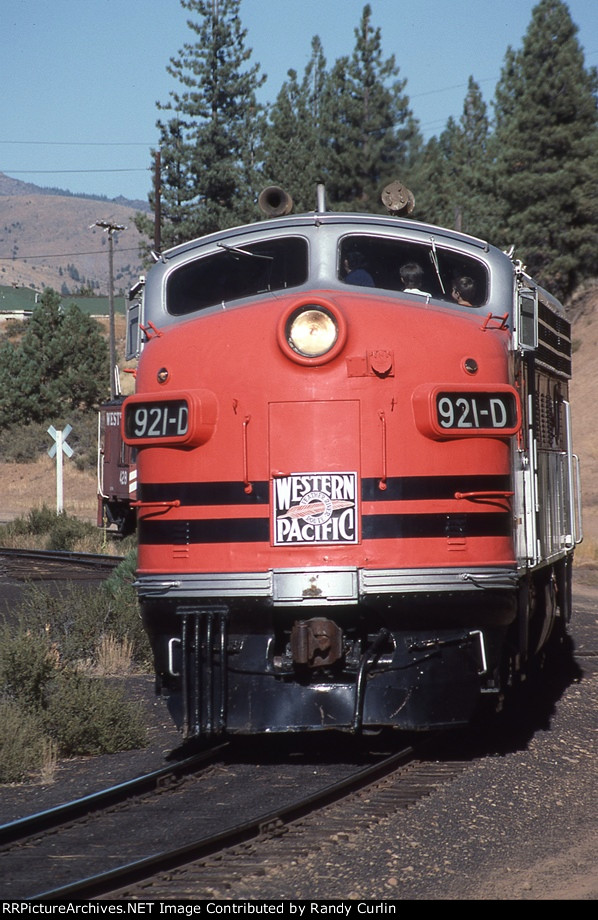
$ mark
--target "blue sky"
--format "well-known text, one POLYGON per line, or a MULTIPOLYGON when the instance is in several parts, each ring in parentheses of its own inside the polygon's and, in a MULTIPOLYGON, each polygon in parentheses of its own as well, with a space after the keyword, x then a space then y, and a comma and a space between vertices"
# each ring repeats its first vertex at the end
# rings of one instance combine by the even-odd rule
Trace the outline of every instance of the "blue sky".
MULTIPOLYGON (((149 149, 157 143, 157 101, 167 102, 170 90, 180 88, 165 71, 170 58, 195 36, 186 24, 188 14, 178 0, 2 0, 0 74, 3 89, 0 104, 0 172, 43 186, 54 186, 84 193, 145 199, 151 184, 149 149)), ((441 132, 449 116, 460 117, 469 75, 473 75, 490 104, 508 45, 519 49, 537 0, 370 0, 374 25, 381 28, 384 56, 394 54, 416 117, 426 138, 441 132)), ((263 101, 273 101, 291 66, 301 75, 310 57, 312 36, 319 35, 329 65, 355 47, 354 31, 359 22, 366 0, 241 0, 241 14, 253 60, 269 78, 262 92, 263 101)), ((598 0, 569 0, 568 5, 588 66, 598 66, 598 0)))

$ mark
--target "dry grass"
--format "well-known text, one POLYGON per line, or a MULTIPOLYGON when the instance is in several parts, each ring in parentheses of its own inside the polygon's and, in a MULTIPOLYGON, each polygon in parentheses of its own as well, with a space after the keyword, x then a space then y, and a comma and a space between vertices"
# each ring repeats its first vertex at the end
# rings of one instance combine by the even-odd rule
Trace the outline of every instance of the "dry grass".
POLYGON ((108 677, 121 677, 130 674, 133 670, 133 643, 129 638, 120 639, 110 634, 102 637, 96 648, 94 673, 99 676, 108 677))
POLYGON ((48 785, 54 782, 58 763, 58 750, 57 745, 52 739, 44 738, 42 742, 42 762, 39 771, 39 782, 43 785, 48 785))
MULTIPOLYGON (((93 474, 77 470, 73 463, 64 468, 63 497, 67 520, 82 522, 81 533, 72 529, 68 536, 58 527, 50 532, 21 532, 11 533, 8 528, 0 526, 0 545, 8 549, 44 550, 49 547, 62 548, 60 534, 68 541, 68 549, 82 553, 103 553, 109 555, 122 555, 123 545, 97 527, 96 506, 96 480, 93 474)), ((46 508, 52 518, 56 510, 55 479, 55 467, 50 458, 42 457, 35 462, 28 464, 0 463, 0 525, 9 523, 17 518, 29 521, 31 512, 39 512, 46 508)))
POLYGON ((0 531, 0 543, 4 549, 16 550, 17 549, 35 551, 39 550, 41 551, 46 550, 46 534, 41 534, 21 535, 10 534, 0 531))
MULTIPOLYGON (((0 462, 0 523, 5 523, 17 517, 24 516, 32 509, 56 508, 56 462, 47 456, 42 456, 36 462, 27 464, 6 463, 0 462)), ((67 514, 95 524, 97 514, 97 486, 95 474, 79 470, 66 459, 63 468, 63 509, 67 514)))

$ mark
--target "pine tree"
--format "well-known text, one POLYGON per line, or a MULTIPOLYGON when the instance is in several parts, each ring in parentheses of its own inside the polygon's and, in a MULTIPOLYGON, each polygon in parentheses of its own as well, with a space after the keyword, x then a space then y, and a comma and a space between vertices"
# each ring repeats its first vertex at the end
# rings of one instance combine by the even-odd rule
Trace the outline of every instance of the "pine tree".
POLYGON ((327 144, 322 132, 321 111, 324 87, 327 76, 325 59, 320 40, 316 35, 312 40, 312 55, 300 83, 296 71, 288 70, 288 79, 283 85, 269 114, 269 122, 264 141, 264 154, 263 171, 267 184, 279 185, 289 192, 293 198, 295 209, 300 212, 313 210, 316 199, 316 185, 323 177, 326 158, 327 144))
POLYGON ((594 68, 587 71, 567 5, 560 0, 539 0, 520 51, 508 50, 496 95, 496 187, 500 204, 498 227, 504 247, 515 243, 516 254, 538 280, 563 298, 569 295, 580 281, 598 272, 598 194, 596 188, 598 169, 598 126, 596 100, 598 77, 594 68))
POLYGON ((19 367, 17 347, 7 338, 3 336, 0 340, 0 430, 19 422, 22 418, 15 414, 15 403, 18 397, 15 383, 19 367))
POLYGON ((327 197, 332 204, 344 208, 375 211, 383 210, 379 199, 383 185, 398 176, 409 157, 409 148, 416 124, 411 117, 407 96, 403 93, 407 81, 398 79, 399 69, 393 56, 383 61, 380 29, 371 25, 371 8, 368 3, 364 8, 359 26, 355 31, 356 44, 351 58, 341 57, 335 64, 328 79, 322 120, 323 130, 329 141, 326 177, 327 197))
POLYGON ((450 162, 447 158, 446 147, 437 137, 431 137, 424 147, 420 155, 406 175, 405 182, 415 196, 414 219, 442 226, 454 227, 456 212, 456 185, 450 162))
POLYGON ((75 303, 71 303, 61 312, 60 333, 59 340, 56 344, 60 351, 61 364, 59 405, 72 409, 94 407, 108 395, 110 387, 110 365, 108 344, 97 321, 80 310, 75 303))
POLYGON ((21 342, 16 345, 4 341, 0 350, 2 361, 0 368, 0 427, 17 423, 44 422, 64 414, 65 410, 94 407, 109 393, 109 365, 107 344, 96 321, 81 312, 74 303, 62 311, 60 296, 53 290, 47 287, 34 311, 21 342))
POLYGON ((15 382, 15 417, 25 422, 42 421, 52 414, 60 396, 60 379, 63 355, 60 341, 61 309, 61 298, 56 292, 49 288, 44 291, 37 306, 32 314, 25 334, 18 349, 18 370, 15 382))
POLYGON ((461 117, 458 122, 450 116, 442 133, 428 142, 416 167, 413 180, 417 206, 417 217, 432 223, 454 228, 486 239, 493 228, 489 216, 494 214, 492 164, 490 150, 491 135, 487 109, 477 83, 470 77, 461 117))
POLYGON ((491 151, 490 124, 485 103, 478 85, 471 75, 468 82, 468 88, 459 125, 452 137, 448 136, 445 140, 450 147, 450 158, 455 178, 455 228, 480 237, 488 237, 493 226, 489 215, 494 213, 493 198, 493 180, 491 172, 491 151))
POLYGON ((171 91, 169 103, 158 104, 159 109, 172 113, 171 118, 158 122, 162 163, 161 208, 165 220, 161 235, 164 245, 174 244, 254 217, 259 159, 258 145, 263 125, 263 107, 256 101, 256 92, 266 78, 259 75, 259 65, 246 66, 252 51, 245 48, 246 31, 242 28, 239 14, 240 0, 181 0, 181 5, 196 17, 186 22, 195 35, 195 41, 186 43, 176 57, 171 58, 167 71, 184 87, 181 91, 171 91))

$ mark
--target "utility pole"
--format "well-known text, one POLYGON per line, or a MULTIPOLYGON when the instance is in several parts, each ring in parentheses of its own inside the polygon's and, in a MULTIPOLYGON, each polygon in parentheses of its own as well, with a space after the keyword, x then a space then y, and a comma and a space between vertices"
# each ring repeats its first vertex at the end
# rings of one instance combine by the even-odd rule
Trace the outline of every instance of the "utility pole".
POLYGON ((125 226, 111 223, 108 221, 99 220, 95 222, 95 226, 100 227, 108 233, 109 247, 109 319, 110 341, 110 388, 111 398, 113 399, 117 396, 116 377, 116 353, 115 332, 114 287, 113 248, 113 237, 115 232, 126 230, 125 226))

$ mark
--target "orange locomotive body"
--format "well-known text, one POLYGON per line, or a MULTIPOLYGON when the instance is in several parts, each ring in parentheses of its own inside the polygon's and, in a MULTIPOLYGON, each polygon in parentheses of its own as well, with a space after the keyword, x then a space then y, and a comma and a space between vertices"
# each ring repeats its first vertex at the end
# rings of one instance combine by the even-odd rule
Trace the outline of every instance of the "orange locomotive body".
POLYGON ((171 251, 151 270, 145 288, 141 320, 145 334, 134 394, 124 402, 123 437, 138 452, 138 592, 155 659, 157 679, 185 736, 333 729, 430 729, 468 722, 484 697, 497 698, 561 620, 569 617, 570 565, 579 530, 567 395, 571 343, 560 307, 505 255, 478 240, 397 217, 332 214, 320 206, 314 214, 281 217, 203 238, 171 251), (459 305, 453 288, 463 276, 473 282, 477 303, 459 305), (400 267, 410 264, 422 268, 421 288, 406 290, 400 267), (548 316, 549 345, 538 342, 542 311, 548 316), (347 267, 356 253, 361 271, 352 279, 347 267))

